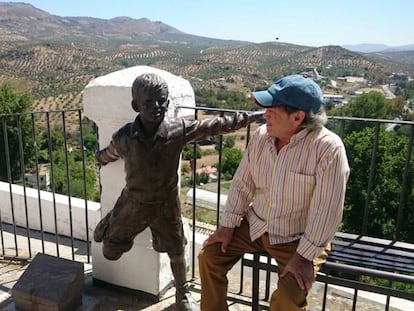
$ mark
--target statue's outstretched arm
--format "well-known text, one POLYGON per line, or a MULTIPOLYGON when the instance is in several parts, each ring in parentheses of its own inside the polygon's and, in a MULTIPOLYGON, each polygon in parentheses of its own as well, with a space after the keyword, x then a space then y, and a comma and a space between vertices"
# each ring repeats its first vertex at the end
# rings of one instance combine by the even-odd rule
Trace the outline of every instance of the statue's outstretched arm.
POLYGON ((120 157, 113 141, 111 141, 109 145, 105 148, 96 152, 95 154, 95 158, 98 163, 102 165, 105 165, 111 162, 113 162, 119 159, 120 157))
POLYGON ((217 136, 221 134, 231 133, 243 127, 245 127, 249 124, 263 118, 264 111, 256 111, 254 112, 237 112, 231 115, 227 115, 223 117, 219 117, 212 119, 207 119, 199 121, 193 121, 187 125, 186 130, 186 141, 188 142, 201 140, 217 136))

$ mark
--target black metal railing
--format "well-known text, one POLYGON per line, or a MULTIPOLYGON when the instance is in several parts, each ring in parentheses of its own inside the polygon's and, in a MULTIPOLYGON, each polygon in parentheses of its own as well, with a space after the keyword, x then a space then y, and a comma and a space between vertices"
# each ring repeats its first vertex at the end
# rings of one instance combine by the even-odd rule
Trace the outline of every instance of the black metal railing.
POLYGON ((73 235, 73 195, 83 200, 85 213, 83 221, 85 228, 89 228, 88 201, 86 178, 86 172, 87 152, 93 155, 93 150, 86 151, 84 147, 83 126, 84 121, 81 110, 63 110, 54 111, 14 114, 0 114, 1 130, 0 135, 0 181, 8 184, 9 192, 9 202, 3 202, 1 207, 0 220, 1 252, 3 256, 8 256, 22 257, 22 249, 25 256, 32 258, 37 251, 46 252, 51 252, 49 245, 47 250, 46 244, 54 244, 55 250, 54 255, 60 257, 61 246, 70 247, 70 259, 75 260, 75 254, 83 248, 87 263, 91 260, 89 230, 85 230, 84 239, 80 240, 73 235), (56 197, 59 193, 67 196, 67 218, 64 222, 68 224, 68 232, 64 237, 60 233, 56 197), (51 193, 53 209, 53 230, 45 230, 44 202, 42 198, 42 192, 51 193), (80 180, 76 183, 84 185, 74 193, 72 187, 74 182, 71 171, 75 164, 80 171, 80 180), (23 208, 25 217, 24 225, 17 223, 15 216, 17 208, 23 208), (37 206, 32 201, 29 205, 27 192, 28 188, 36 190, 37 206), (17 202, 12 189, 14 185, 19 185, 22 192, 21 199, 17 202), (10 246, 5 240, 5 233, 11 231, 14 237, 14 245, 10 246), (75 148, 77 153, 75 162, 69 160, 69 154, 75 148), (40 249, 33 249, 33 234, 40 243, 40 249), (11 213, 11 221, 4 221, 4 214, 11 213), (37 220, 30 216, 37 207, 37 220), (26 243, 16 237, 23 234, 26 238, 26 243), (47 171, 41 171, 42 164, 47 166, 47 171))
MULTIPOLYGON (((93 143, 85 147, 84 125, 88 125, 95 131, 94 125, 83 117, 82 110, 64 110, 21 114, 0 114, 0 179, 3 185, 2 191, 9 191, 7 199, 4 195, 0 208, 0 244, 2 257, 17 257, 32 258, 39 251, 60 257, 66 257, 91 263, 89 216, 88 207, 93 191, 89 187, 95 187, 99 190, 99 181, 88 183, 89 172, 99 173, 92 157, 97 147, 93 143), (86 229, 81 239, 73 235, 73 197, 82 199, 85 210, 83 220, 86 229), (67 195, 67 220, 69 227, 67 234, 61 234, 59 226, 56 195, 67 195), (47 230, 45 226, 44 203, 41 193, 46 192, 50 194, 53 207, 53 230, 47 230), (29 188, 37 192, 37 204, 29 203, 27 192, 29 188), (45 177, 39 168, 46 163, 51 182, 44 182, 45 177), (21 193, 18 201, 13 194, 15 185, 19 185, 21 193), (18 211, 23 211, 24 223, 19 223, 16 219, 18 211), (37 209, 37 221, 29 216, 33 209, 37 209), (62 249, 69 250, 69 255, 62 253, 62 249), (5 214, 11 216, 5 220, 5 214), (80 181, 75 180, 75 175, 80 181), (38 224, 33 227, 34 222, 38 224)), ((329 118, 328 127, 339 134, 344 139, 347 149, 352 147, 347 145, 360 129, 371 128, 364 142, 369 145, 370 154, 364 156, 369 157, 366 178, 359 187, 350 184, 350 192, 361 191, 359 211, 353 220, 361 224, 358 229, 355 225, 351 231, 357 234, 366 235, 411 243, 412 239, 409 228, 414 220, 411 212, 413 177, 412 149, 414 133, 414 122, 394 120, 384 120, 335 116, 329 118), (399 141, 402 149, 398 156, 404 153, 404 159, 399 160, 400 167, 392 168, 396 175, 394 180, 399 181, 398 205, 391 197, 389 201, 392 206, 377 206, 375 202, 387 200, 377 198, 382 190, 387 191, 387 185, 381 185, 381 190, 376 189, 378 185, 378 162, 385 148, 382 137, 386 125, 397 137, 405 137, 404 144, 399 141), (370 220, 382 209, 386 212, 388 208, 392 208, 394 217, 390 219, 384 219, 384 224, 372 224, 370 220), (377 227, 387 227, 386 236, 381 236, 377 227)), ((192 166, 193 192, 191 218, 192 232, 192 277, 197 278, 195 265, 196 249, 194 245, 196 230, 199 223, 197 216, 200 210, 197 204, 195 176, 198 159, 194 158, 194 165, 192 166)), ((221 196, 223 192, 221 170, 222 164, 223 136, 219 136, 218 173, 215 191, 217 195, 214 226, 219 223, 221 196)), ((200 107, 178 107, 194 109, 194 118, 198 119, 201 113, 214 113, 219 116, 235 111, 200 107)), ((346 214, 355 212, 347 201, 345 207, 344 220, 349 222, 346 214)), ((245 148, 249 141, 251 126, 247 126, 246 131, 245 148)), ((367 159, 354 159, 354 154, 348 154, 351 163, 367 159)), ((354 168, 351 164, 351 175, 358 175, 354 168)), ((195 155, 197 146, 193 144, 195 155)))

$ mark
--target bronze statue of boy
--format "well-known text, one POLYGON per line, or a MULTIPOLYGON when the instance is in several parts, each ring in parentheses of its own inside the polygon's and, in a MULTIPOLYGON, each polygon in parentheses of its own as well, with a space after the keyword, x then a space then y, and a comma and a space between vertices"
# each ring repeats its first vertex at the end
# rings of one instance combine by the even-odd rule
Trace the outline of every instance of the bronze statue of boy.
POLYGON ((165 114, 169 104, 169 93, 167 84, 160 76, 150 73, 145 73, 136 78, 132 86, 132 107, 138 114, 134 122, 128 123, 114 133, 109 145, 95 154, 97 162, 104 165, 122 158, 125 162, 126 184, 114 207, 98 224, 94 232, 94 241, 99 242, 103 241, 103 255, 109 260, 116 260, 132 248, 134 238, 149 226, 152 233, 154 250, 168 253, 176 287, 176 309, 181 310, 199 310, 188 289, 184 249, 187 242, 184 235, 179 194, 177 186, 179 177, 177 173, 182 149, 187 143, 234 131, 262 117, 263 112, 245 113, 236 113, 231 117, 219 117, 211 120, 193 121, 183 120, 165 120, 165 114))

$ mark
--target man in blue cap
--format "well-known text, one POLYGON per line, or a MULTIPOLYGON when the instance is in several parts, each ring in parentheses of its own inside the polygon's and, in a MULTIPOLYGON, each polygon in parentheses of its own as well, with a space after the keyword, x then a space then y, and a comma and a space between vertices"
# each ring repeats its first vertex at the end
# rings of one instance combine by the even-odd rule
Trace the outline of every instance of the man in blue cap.
POLYGON ((327 118, 323 108, 323 100, 321 88, 311 79, 298 75, 289 75, 277 81, 266 90, 251 93, 256 104, 266 109, 264 115, 266 122, 252 136, 248 147, 234 177, 219 227, 204 243, 199 255, 199 263, 201 283, 201 311, 228 310, 226 299, 227 293, 227 271, 240 260, 244 253, 267 252, 275 259, 279 267, 279 276, 277 289, 273 292, 270 302, 270 311, 289 311, 306 310, 308 293, 315 280, 316 273, 325 261, 330 248, 330 243, 342 219, 343 208, 346 186, 349 175, 349 168, 345 148, 340 138, 324 126, 327 118))

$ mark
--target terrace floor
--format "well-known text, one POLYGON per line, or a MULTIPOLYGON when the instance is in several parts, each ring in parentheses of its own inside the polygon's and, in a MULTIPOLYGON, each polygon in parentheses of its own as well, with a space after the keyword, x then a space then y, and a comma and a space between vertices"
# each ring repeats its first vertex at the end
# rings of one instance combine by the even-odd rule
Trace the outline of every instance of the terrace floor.
MULTIPOLYGON (((138 310, 155 311, 175 311, 174 302, 175 288, 167 289, 158 302, 139 295, 135 292, 95 285, 92 279, 93 264, 84 264, 85 270, 85 286, 82 296, 83 304, 75 311, 134 311, 138 310)), ((0 257, 0 311, 16 311, 11 293, 11 289, 28 266, 29 262, 0 257)), ((240 267, 235 267, 229 275, 229 311, 236 311, 252 310, 247 303, 251 300, 248 296, 251 292, 249 271, 245 270, 244 295, 231 294, 238 292, 240 279, 239 272, 240 267)), ((333 311, 343 311, 352 310, 352 304, 353 292, 344 288, 329 286, 326 310, 333 311)), ((356 311, 377 311, 384 310, 385 296, 361 292, 360 291, 356 311)), ((318 311, 322 309, 323 284, 315 283, 309 295, 309 311, 318 311)), ((392 298, 390 311, 414 311, 414 303, 406 300, 392 298)), ((198 282, 194 280, 192 290, 193 297, 199 302, 200 294, 200 287, 198 282)), ((14 234, 5 232, 4 237, 5 244, 9 239, 14 239, 14 234)), ((70 258, 71 248, 67 247, 62 249, 60 256, 65 257, 63 252, 68 252, 70 258)), ((46 244, 46 254, 50 246, 46 244)), ((273 277, 272 284, 277 283, 273 277)), ((76 257, 79 262, 83 258, 76 257)))

